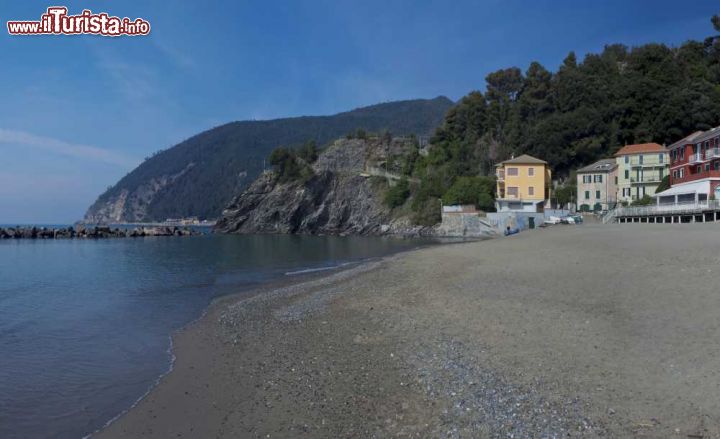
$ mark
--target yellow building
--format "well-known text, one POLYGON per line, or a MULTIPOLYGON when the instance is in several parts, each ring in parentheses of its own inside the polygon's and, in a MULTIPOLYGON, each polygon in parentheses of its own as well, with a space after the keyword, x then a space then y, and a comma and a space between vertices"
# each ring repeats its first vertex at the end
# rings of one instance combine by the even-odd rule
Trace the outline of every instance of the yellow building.
POLYGON ((528 155, 521 156, 507 160, 496 165, 497 188, 496 193, 496 208, 498 212, 543 212, 545 203, 550 198, 551 172, 547 162, 528 155))

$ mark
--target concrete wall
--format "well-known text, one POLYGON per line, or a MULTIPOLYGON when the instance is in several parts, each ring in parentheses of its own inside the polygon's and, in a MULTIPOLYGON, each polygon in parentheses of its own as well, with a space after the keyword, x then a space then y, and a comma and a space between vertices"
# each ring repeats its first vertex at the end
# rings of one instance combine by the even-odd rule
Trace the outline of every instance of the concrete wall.
POLYGON ((509 226, 512 228, 517 228, 523 230, 529 228, 530 222, 530 218, 534 218, 535 227, 541 226, 545 219, 545 213, 507 212, 495 212, 493 213, 487 213, 487 222, 491 224, 502 232, 509 226))
POLYGON ((476 213, 452 213, 444 212, 442 215, 442 223, 437 227, 436 231, 437 235, 453 237, 479 237, 496 236, 498 232, 491 223, 487 221, 476 213))
POLYGON ((508 200, 496 200, 496 209, 500 212, 516 212, 533 213, 538 211, 538 205, 539 201, 532 201, 518 200, 514 201, 508 200))

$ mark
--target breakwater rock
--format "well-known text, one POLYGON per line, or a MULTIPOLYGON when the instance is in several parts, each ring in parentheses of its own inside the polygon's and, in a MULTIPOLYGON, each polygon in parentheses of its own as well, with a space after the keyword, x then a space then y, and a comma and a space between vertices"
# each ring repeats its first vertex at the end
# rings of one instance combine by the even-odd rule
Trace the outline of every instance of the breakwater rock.
POLYGON ((199 235, 203 233, 184 227, 139 227, 131 229, 112 228, 105 226, 86 227, 82 226, 62 228, 30 227, 20 227, 14 227, 0 228, 0 239, 60 239, 85 238, 90 239, 113 238, 124 238, 154 236, 190 236, 199 235))

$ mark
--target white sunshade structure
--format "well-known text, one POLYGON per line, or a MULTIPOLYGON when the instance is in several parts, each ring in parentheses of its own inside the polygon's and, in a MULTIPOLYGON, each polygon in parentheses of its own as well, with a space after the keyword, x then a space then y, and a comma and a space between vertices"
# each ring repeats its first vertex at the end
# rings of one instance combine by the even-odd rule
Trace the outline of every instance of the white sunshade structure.
POLYGON ((710 181, 707 180, 688 183, 674 186, 667 190, 653 195, 656 198, 659 205, 666 204, 695 203, 707 201, 710 191, 710 181))

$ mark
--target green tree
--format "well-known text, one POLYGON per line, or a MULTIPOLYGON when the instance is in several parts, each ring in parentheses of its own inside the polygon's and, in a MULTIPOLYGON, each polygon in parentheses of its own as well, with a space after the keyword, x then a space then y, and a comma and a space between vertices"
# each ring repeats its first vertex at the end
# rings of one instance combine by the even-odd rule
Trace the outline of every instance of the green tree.
POLYGON ((489 177, 458 177, 455 181, 442 197, 443 203, 447 205, 468 204, 474 205, 480 209, 487 211, 494 211, 494 202, 495 182, 493 178, 489 177))
POLYGON ((573 202, 576 197, 577 186, 573 184, 568 184, 557 187, 554 192, 554 196, 559 206, 565 206, 569 203, 573 202))
POLYGON ((385 194, 384 201, 388 207, 393 208, 403 205, 410 195, 409 183, 407 179, 403 177, 396 185, 389 187, 385 194))
POLYGON ((666 176, 665 175, 656 189, 656 193, 664 191, 670 188, 670 177, 671 176, 667 175, 666 176))
POLYGON ((306 142, 301 146, 297 150, 297 156, 303 160, 308 163, 313 163, 317 160, 319 153, 315 140, 311 140, 306 142))
POLYGON ((296 181, 307 181, 312 177, 313 173, 312 169, 306 164, 300 164, 297 158, 296 152, 291 149, 279 147, 272 151, 269 157, 269 161, 278 177, 278 181, 282 183, 296 181))

